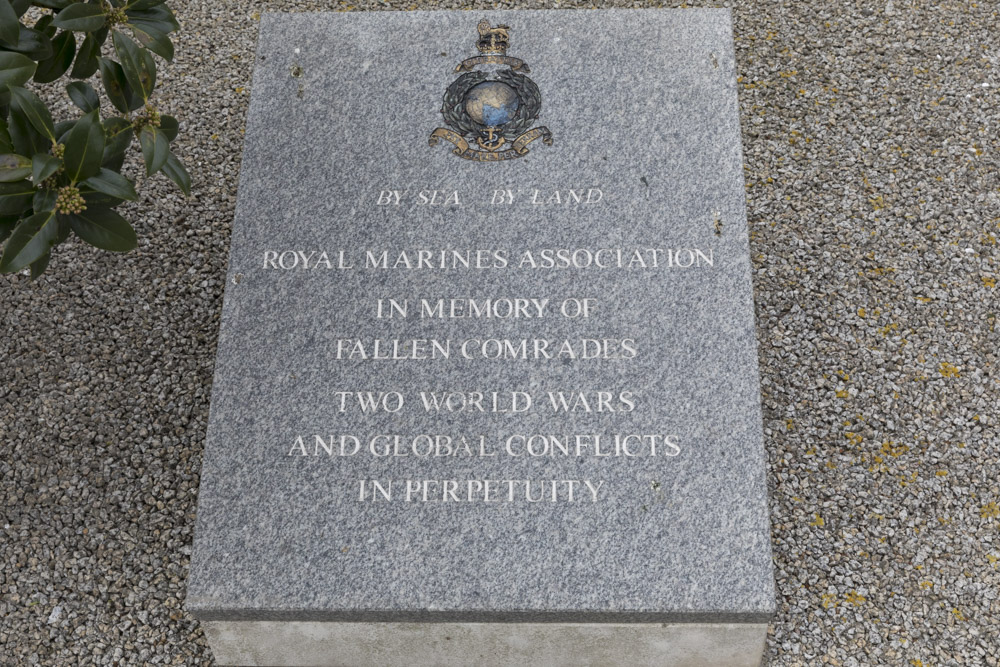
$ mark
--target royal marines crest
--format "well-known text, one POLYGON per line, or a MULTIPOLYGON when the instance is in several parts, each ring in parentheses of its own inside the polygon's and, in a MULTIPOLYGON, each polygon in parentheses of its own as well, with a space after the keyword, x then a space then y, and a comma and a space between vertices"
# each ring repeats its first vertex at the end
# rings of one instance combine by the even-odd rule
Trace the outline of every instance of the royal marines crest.
POLYGON ((531 71, 524 61, 506 55, 509 43, 509 26, 502 25, 492 26, 485 19, 478 24, 477 47, 481 55, 466 59, 454 69, 460 75, 445 91, 441 112, 448 127, 434 129, 428 141, 432 147, 444 139, 455 145, 453 153, 464 159, 476 161, 498 161, 521 157, 529 153, 528 144, 539 138, 547 145, 552 145, 552 135, 546 127, 531 127, 538 118, 541 107, 540 88, 526 75, 531 71))

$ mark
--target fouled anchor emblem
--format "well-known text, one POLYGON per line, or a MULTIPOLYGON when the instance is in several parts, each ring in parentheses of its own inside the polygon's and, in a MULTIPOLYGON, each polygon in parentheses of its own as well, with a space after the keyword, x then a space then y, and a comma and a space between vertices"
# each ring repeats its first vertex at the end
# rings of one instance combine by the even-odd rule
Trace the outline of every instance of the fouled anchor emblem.
POLYGON ((486 136, 481 136, 477 138, 477 144, 481 147, 487 150, 494 151, 500 148, 506 141, 502 135, 498 132, 498 128, 490 126, 482 133, 486 136))
POLYGON ((476 46, 482 55, 466 59, 454 70, 462 74, 445 91, 441 112, 449 128, 437 128, 430 134, 429 145, 434 146, 443 138, 456 146, 452 152, 462 158, 475 161, 499 161, 525 156, 529 151, 527 145, 540 137, 545 145, 553 145, 552 135, 545 126, 528 129, 538 117, 541 107, 541 98, 538 86, 525 74, 530 72, 528 65, 521 60, 506 55, 509 42, 509 26, 501 25, 493 26, 484 19, 478 25, 479 38, 476 46), (489 71, 495 71, 494 78, 489 79, 489 71), (480 66, 489 67, 487 71, 478 70, 480 66), (496 65, 507 66, 498 71, 496 65))

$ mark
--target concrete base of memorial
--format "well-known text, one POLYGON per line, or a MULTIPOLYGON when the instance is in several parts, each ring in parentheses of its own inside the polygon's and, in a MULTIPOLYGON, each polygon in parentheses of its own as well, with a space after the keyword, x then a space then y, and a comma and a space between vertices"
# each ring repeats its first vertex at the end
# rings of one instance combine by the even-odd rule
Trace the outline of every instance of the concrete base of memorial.
POLYGON ((466 667, 471 664, 486 666, 512 666, 535 665, 576 667, 613 665, 691 667, 759 667, 767 630, 767 624, 723 624, 655 623, 605 624, 560 623, 373 623, 249 621, 210 621, 202 623, 218 665, 322 667, 349 666, 466 667))

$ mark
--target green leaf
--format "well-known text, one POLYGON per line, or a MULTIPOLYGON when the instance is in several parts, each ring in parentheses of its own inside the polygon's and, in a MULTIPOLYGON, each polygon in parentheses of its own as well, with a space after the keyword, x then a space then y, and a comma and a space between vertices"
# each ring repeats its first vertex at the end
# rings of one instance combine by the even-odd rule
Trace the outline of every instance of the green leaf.
POLYGON ((191 190, 191 177, 179 159, 171 152, 168 157, 162 169, 163 173, 181 188, 185 195, 190 196, 191 190))
POLYGON ((104 154, 102 158, 102 166, 119 171, 126 152, 131 144, 134 135, 132 124, 122 117, 112 117, 103 121, 103 125, 106 139, 104 154))
POLYGON ((125 12, 131 25, 140 22, 148 23, 160 27, 163 31, 168 33, 179 29, 180 26, 173 13, 164 3, 158 3, 153 6, 143 9, 129 9, 125 12))
POLYGON ((66 87, 67 92, 71 100, 75 105, 86 113, 100 108, 100 100, 96 92, 90 84, 82 81, 76 81, 68 84, 66 87))
POLYGON ((72 230, 68 216, 58 214, 57 211, 56 216, 58 224, 57 238, 53 245, 57 245, 67 240, 71 234, 72 230))
POLYGON ((121 32, 115 31, 112 35, 112 41, 127 80, 132 89, 141 94, 144 101, 148 101, 155 87, 156 79, 155 62, 149 51, 140 47, 132 40, 121 32))
POLYGON ((50 58, 40 62, 33 79, 39 83, 49 83, 59 78, 68 70, 74 59, 76 52, 76 45, 75 38, 72 32, 64 31, 52 41, 54 53, 50 58))
POLYGON ((79 214, 72 214, 68 216, 73 231, 85 241, 101 249, 117 252, 126 252, 136 247, 137 239, 134 231, 125 219, 111 209, 105 208, 93 208, 89 208, 79 214))
POLYGON ((34 24, 33 29, 43 34, 50 39, 54 36, 57 31, 55 26, 51 25, 54 17, 50 14, 47 14, 43 16, 34 24))
MULTIPOLYGON (((24 15, 28 9, 31 5, 31 0, 11 0, 11 4, 16 13, 19 17, 24 15)), ((41 2, 37 2, 37 4, 41 5, 41 2)))
POLYGON ((130 25, 136 40, 150 51, 158 55, 167 61, 172 62, 174 54, 174 48, 172 43, 166 33, 147 23, 139 22, 130 25))
POLYGON ((60 10, 65 8, 77 0, 33 0, 33 4, 38 6, 56 10, 60 10))
POLYGON ((0 117, 0 152, 8 153, 13 152, 13 146, 10 135, 7 122, 0 117))
POLYGON ((81 3, 71 4, 57 14, 53 22, 54 25, 62 29, 86 32, 91 32, 99 29, 105 25, 106 18, 100 5, 81 3))
POLYGON ((35 191, 33 186, 28 180, 24 180, 13 183, 0 183, 0 215, 19 215, 27 208, 31 201, 35 191))
POLYGON ((126 9, 129 11, 138 11, 147 10, 159 5, 163 4, 166 0, 130 0, 126 5, 126 9))
POLYGON ((73 127, 75 127, 77 121, 75 120, 65 120, 57 122, 55 126, 55 131, 58 143, 65 144, 65 141, 73 127))
POLYGON ((8 216, 0 218, 0 243, 7 239, 11 234, 19 221, 19 216, 8 216))
POLYGON ((50 252, 46 252, 43 256, 30 264, 30 279, 35 280, 43 274, 48 265, 51 256, 50 252))
POLYGON ((51 41, 44 33, 20 25, 18 40, 16 43, 0 42, 0 46, 4 46, 7 50, 21 53, 28 56, 37 61, 43 60, 49 58, 53 52, 51 41))
POLYGON ((40 152, 47 152, 51 147, 52 142, 34 128, 26 115, 18 107, 11 107, 9 119, 9 130, 14 152, 24 155, 33 155, 40 152))
POLYGON ((58 236, 58 225, 54 212, 50 211, 35 214, 21 221, 14 230, 6 244, 3 255, 0 259, 0 273, 15 273, 23 269, 39 259, 48 252, 58 236))
POLYGON ((42 189, 37 191, 32 200, 32 206, 35 212, 48 211, 54 210, 58 194, 56 190, 52 189, 42 189))
POLYGON ((73 182, 79 182, 97 174, 100 170, 105 142, 104 131, 99 119, 99 111, 95 110, 83 116, 69 133, 65 145, 64 160, 66 176, 73 182))
POLYGON ((100 56, 101 46, 105 40, 109 30, 105 28, 93 33, 88 33, 80 47, 74 64, 70 74, 71 78, 86 79, 93 75, 99 69, 98 57, 100 56))
POLYGON ((128 24, 133 30, 138 29, 149 34, 157 34, 168 35, 175 30, 174 26, 168 22, 160 20, 145 20, 130 17, 128 24))
POLYGON ((140 132, 139 138, 145 164, 147 171, 147 175, 151 175, 159 170, 166 162, 169 155, 169 142, 163 132, 157 128, 150 126, 144 126, 140 132))
POLYGON ((123 113, 127 113, 143 105, 142 98, 135 93, 126 78, 121 65, 114 61, 103 58, 98 58, 102 82, 110 100, 117 110, 123 113))
POLYGON ((13 44, 18 41, 20 24, 19 17, 8 0, 0 0, 0 40, 13 44))
POLYGON ((23 156, 9 153, 0 155, 0 182, 10 183, 24 179, 31 174, 31 160, 23 156))
POLYGON ((81 190, 81 194, 88 208, 104 208, 113 209, 117 207, 125 201, 120 198, 94 191, 85 188, 81 190))
POLYGON ((56 140, 52 117, 47 107, 35 94, 21 87, 12 87, 10 91, 12 96, 12 103, 13 107, 20 110, 36 130, 54 142, 56 140))
MULTIPOLYGON (((31 162, 31 178, 33 183, 39 185, 55 173, 61 165, 61 161, 57 158, 51 155, 44 153, 37 153, 33 155, 31 162)), ((36 210, 39 210, 36 205, 36 210)))
POLYGON ((102 161, 102 167, 110 169, 114 171, 121 171, 123 167, 126 156, 125 152, 107 155, 102 161))
POLYGON ((24 84, 31 78, 35 71, 36 65, 34 61, 22 54, 5 51, 0 51, 0 90, 6 91, 9 86, 19 86, 24 84))
POLYGON ((165 3, 161 3, 140 12, 134 12, 137 19, 144 21, 149 20, 147 17, 151 17, 153 21, 159 21, 168 25, 175 30, 181 30, 181 25, 174 14, 174 10, 170 9, 165 3))
POLYGON ((163 131, 169 141, 172 142, 177 138, 179 128, 179 124, 176 118, 172 116, 164 114, 160 116, 160 130, 163 131))
POLYGON ((90 177, 80 184, 98 192, 106 194, 121 199, 133 201, 137 198, 137 194, 131 181, 117 172, 108 169, 102 168, 98 175, 90 177))

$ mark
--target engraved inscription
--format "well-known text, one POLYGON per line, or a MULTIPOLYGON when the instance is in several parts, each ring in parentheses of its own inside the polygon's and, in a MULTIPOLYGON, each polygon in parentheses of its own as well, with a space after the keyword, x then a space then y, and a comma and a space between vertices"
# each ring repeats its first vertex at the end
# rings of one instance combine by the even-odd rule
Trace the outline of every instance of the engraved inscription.
MULTIPOLYGON (((394 337, 335 334, 324 339, 325 358, 332 363, 378 365, 497 362, 526 365, 555 362, 627 365, 644 354, 643 339, 602 335, 599 323, 617 315, 618 305, 578 282, 575 296, 545 294, 546 276, 582 276, 620 272, 639 274, 714 270, 717 259, 714 248, 671 246, 659 242, 625 246, 499 247, 269 248, 262 251, 260 267, 276 277, 302 271, 380 275, 385 272, 517 272, 541 276, 533 293, 515 294, 501 288, 494 294, 373 295, 368 302, 367 318, 393 327, 394 337), (444 336, 405 336, 407 323, 466 322, 464 332, 484 327, 482 335, 444 336), (517 327, 535 322, 573 322, 577 337, 517 336, 517 327), (504 324, 505 335, 495 335, 493 326, 504 324)), ((364 387, 331 391, 328 399, 336 414, 375 418, 410 414, 431 416, 443 422, 437 433, 366 432, 362 429, 291 435, 280 447, 286 459, 453 461, 603 460, 608 465, 630 460, 668 460, 684 456, 684 433, 675 433, 669 424, 644 424, 650 389, 627 386, 596 387, 448 388, 429 386, 408 392, 395 387, 364 387), (462 432, 462 419, 478 415, 506 416, 547 415, 553 425, 544 432, 519 432, 512 421, 492 433, 462 432), (622 416, 635 426, 622 432, 591 432, 570 427, 577 415, 622 416)), ((490 479, 460 478, 430 479, 388 476, 354 480, 356 502, 451 503, 597 503, 609 495, 605 479, 490 479)), ((402 214, 414 207, 568 207, 583 212, 613 199, 601 187, 556 189, 502 188, 476 193, 449 188, 419 189, 380 188, 360 199, 365 205, 402 214)))

